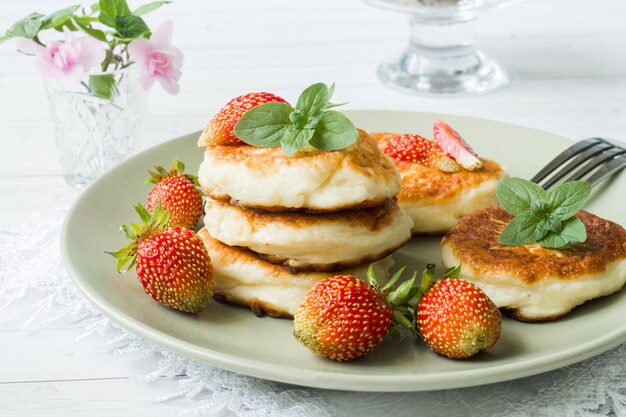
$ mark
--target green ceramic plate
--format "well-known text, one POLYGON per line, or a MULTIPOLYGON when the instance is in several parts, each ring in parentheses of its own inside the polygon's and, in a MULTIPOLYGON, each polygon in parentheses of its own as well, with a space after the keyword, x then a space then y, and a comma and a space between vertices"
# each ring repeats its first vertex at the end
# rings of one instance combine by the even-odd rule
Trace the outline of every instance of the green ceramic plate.
MULTIPOLYGON (((401 342, 386 341, 373 352, 360 360, 341 364, 319 358, 300 345, 292 336, 292 321, 283 319, 257 318, 248 310, 215 302, 199 315, 186 315, 162 307, 145 295, 138 283, 134 272, 118 275, 112 258, 103 252, 122 247, 125 239, 118 231, 119 225, 137 219, 130 203, 144 202, 149 187, 143 184, 148 169, 154 164, 169 165, 174 158, 183 159, 191 173, 196 170, 204 152, 195 145, 198 132, 163 143, 136 155, 103 176, 81 195, 67 215, 61 241, 63 257, 68 270, 85 296, 110 318, 134 333, 166 348, 228 370, 266 379, 319 388, 370 391, 420 391, 478 385, 519 378, 555 369, 596 355, 626 341, 626 291, 585 304, 561 320, 540 324, 527 324, 505 319, 501 338, 491 350, 469 360, 457 361, 445 359, 408 340, 401 342)), ((466 117, 412 112, 355 111, 346 112, 356 125, 369 131, 430 132, 434 118, 445 119, 462 132, 479 154, 499 161, 511 175, 528 178, 555 155, 570 144, 568 140, 551 134, 514 125, 466 117)), ((621 174, 596 189, 587 209, 602 216, 626 225, 626 212, 623 207, 623 192, 626 187, 626 174, 621 174)), ((394 256, 398 264, 422 270, 426 263, 439 260, 438 238, 415 238, 394 256)))

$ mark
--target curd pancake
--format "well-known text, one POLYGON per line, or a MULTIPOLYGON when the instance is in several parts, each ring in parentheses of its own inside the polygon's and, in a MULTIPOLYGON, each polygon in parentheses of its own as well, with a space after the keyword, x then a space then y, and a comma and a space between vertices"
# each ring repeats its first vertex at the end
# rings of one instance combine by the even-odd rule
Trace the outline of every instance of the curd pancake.
POLYGON ((626 233, 621 226, 581 210, 576 216, 586 225, 587 241, 570 249, 558 250, 544 248, 536 244, 520 246, 506 246, 498 243, 499 234, 514 217, 499 207, 489 207, 467 215, 443 238, 441 250, 444 266, 462 265, 461 277, 478 285, 494 302, 498 307, 503 308, 514 317, 523 321, 540 321, 558 318, 588 300, 611 294, 621 289, 626 281, 626 233))
MULTIPOLYGON (((498 203, 495 191, 498 181, 507 174, 496 162, 481 158, 484 167, 472 171, 468 171, 460 166, 458 172, 446 172, 414 162, 404 161, 394 161, 396 167, 400 173, 402 185, 397 197, 400 205, 410 215, 414 222, 412 232, 416 234, 442 234, 454 227, 461 217, 477 209, 498 203)), ((384 149, 388 141, 399 135, 394 133, 372 133, 371 136, 378 141, 380 149, 384 149)))
POLYGON ((207 198, 204 223, 212 237, 230 246, 247 247, 269 262, 281 264, 291 272, 308 270, 323 271, 335 271, 378 260, 388 255, 403 245, 411 236, 412 219, 398 205, 395 199, 391 199, 377 207, 328 213, 309 214, 298 212, 273 213, 265 211, 242 208, 207 198))
POLYGON ((291 157, 287 157, 281 148, 262 148, 250 146, 216 146, 208 147, 199 170, 199 182, 211 198, 248 207, 276 211, 307 209, 317 211, 333 211, 350 208, 374 207, 395 196, 400 188, 400 177, 392 162, 380 152, 374 140, 364 131, 359 131, 360 137, 353 145, 339 151, 322 151, 313 149, 301 150, 291 157))
MULTIPOLYGON (((218 300, 251 308, 259 316, 266 314, 275 317, 292 317, 305 295, 315 283, 330 276, 340 274, 347 274, 365 278, 368 263, 336 274, 316 272, 303 272, 295 274, 290 273, 280 266, 261 260, 252 252, 246 249, 228 246, 211 237, 204 227, 197 233, 207 248, 212 263, 214 276, 214 296, 218 300)), ((388 275, 388 270, 393 262, 389 257, 374 263, 377 276, 384 280, 388 275)))

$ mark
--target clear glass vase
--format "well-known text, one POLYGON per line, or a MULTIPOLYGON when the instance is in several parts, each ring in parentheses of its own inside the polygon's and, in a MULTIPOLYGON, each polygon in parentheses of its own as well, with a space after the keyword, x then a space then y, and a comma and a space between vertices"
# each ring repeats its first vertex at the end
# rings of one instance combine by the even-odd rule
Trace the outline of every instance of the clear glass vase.
POLYGON ((137 69, 132 67, 111 73, 116 81, 117 93, 110 99, 101 98, 93 94, 89 86, 88 75, 81 83, 69 86, 56 79, 45 78, 45 87, 50 103, 56 138, 64 179, 70 185, 80 189, 84 188, 103 173, 137 151, 141 142, 141 129, 147 106, 147 93, 139 86, 137 69))

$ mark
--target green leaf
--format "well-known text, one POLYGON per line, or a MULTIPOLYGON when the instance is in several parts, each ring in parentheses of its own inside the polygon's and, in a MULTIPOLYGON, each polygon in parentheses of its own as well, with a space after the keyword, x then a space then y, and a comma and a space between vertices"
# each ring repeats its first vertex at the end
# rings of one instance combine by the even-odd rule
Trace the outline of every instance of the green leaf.
POLYGON ((313 135, 314 131, 307 129, 299 129, 292 125, 289 125, 286 130, 280 142, 284 153, 289 157, 293 156, 296 152, 307 144, 311 139, 313 135))
POLYGON ((41 29, 46 29, 59 27, 61 26, 72 17, 73 13, 81 6, 79 5, 75 5, 59 10, 49 15, 43 19, 41 29))
POLYGON ((554 215, 563 220, 570 218, 576 214, 583 206, 591 194, 591 185, 585 181, 574 181, 558 185, 547 194, 547 201, 551 207, 554 215))
POLYGON ((145 14, 149 13, 161 7, 162 5, 170 3, 170 1, 153 1, 155 2, 148 3, 141 6, 135 10, 132 14, 136 16, 141 16, 145 14))
POLYGON ((343 149, 351 145, 357 141, 359 136, 358 131, 352 122, 347 117, 340 113, 332 110, 324 112, 312 138, 309 144, 317 149, 329 151, 343 149))
MULTIPOLYGON (((135 207, 134 205, 135 210, 139 216, 141 220, 144 225, 148 225, 150 221, 151 215, 145 207, 138 203, 135 207)), ((157 210, 161 210, 160 206, 161 207, 160 203, 158 203, 155 209, 155 213, 157 210)))
POLYGON ((383 290, 391 289, 395 284, 406 269, 406 265, 405 265, 390 277, 386 284, 384 285, 383 290))
POLYGON ((149 28, 141 17, 131 15, 115 16, 116 30, 116 36, 124 40, 133 40, 143 36, 150 32, 149 28))
POLYGON ((112 28, 117 29, 116 24, 116 18, 119 16, 127 16, 132 14, 125 0, 99 0, 100 11, 98 19, 103 24, 112 28))
POLYGON ((412 324, 411 320, 410 320, 403 315, 400 311, 393 311, 393 320, 394 322, 399 324, 404 327, 410 329, 413 327, 412 324))
POLYGON ((537 217, 541 218, 545 218, 552 212, 550 204, 546 200, 542 199, 538 199, 531 202, 530 208, 530 212, 537 217))
POLYGON ((442 276, 444 278, 450 278, 457 279, 460 275, 461 269, 461 265, 458 265, 453 267, 447 268, 444 272, 442 276))
POLYGON ((497 242, 504 245, 523 245, 533 243, 542 238, 548 233, 547 225, 544 219, 538 218, 529 212, 525 212, 513 219, 505 228, 501 233, 497 242))
POLYGON ((534 200, 545 199, 547 195, 546 191, 538 185, 524 179, 513 177, 508 177, 499 181, 496 190, 497 197, 504 209, 511 214, 516 216, 528 211, 531 209, 531 205, 534 200))
POLYGON ((587 235, 585 227, 581 220, 576 217, 572 217, 564 222, 563 223, 563 227, 560 233, 550 232, 543 238, 537 241, 539 245, 549 248, 563 248, 573 244, 584 242, 587 238, 587 235))
POLYGON ((16 22, 10 27, 6 33, 5 37, 20 37, 29 39, 33 39, 38 33, 42 25, 42 22, 44 18, 44 15, 37 13, 33 13, 22 19, 16 22))
POLYGON ((102 31, 91 27, 91 23, 96 19, 90 17, 84 16, 79 17, 72 17, 72 20, 78 28, 87 34, 98 40, 103 42, 107 42, 106 34, 102 31))
POLYGON ((553 214, 551 214, 546 220, 546 227, 552 232, 556 233, 560 233, 563 229, 563 221, 553 214))
MULTIPOLYGON (((299 97, 295 107, 296 111, 304 116, 304 120, 308 121, 309 117, 314 116, 320 117, 321 113, 325 110, 329 100, 330 100, 329 89, 324 83, 316 83, 306 88, 299 97)), ((334 92, 334 86, 332 88, 334 92)))
POLYGON ((280 146, 282 137, 285 135, 287 128, 291 125, 289 117, 293 109, 288 103, 270 102, 255 107, 245 112, 234 128, 235 135, 244 142, 250 145, 260 147, 275 147, 280 146))
POLYGON ((95 96, 106 99, 111 99, 117 96, 119 93, 115 79, 113 74, 100 74, 96 75, 89 75, 89 85, 92 92, 95 96))

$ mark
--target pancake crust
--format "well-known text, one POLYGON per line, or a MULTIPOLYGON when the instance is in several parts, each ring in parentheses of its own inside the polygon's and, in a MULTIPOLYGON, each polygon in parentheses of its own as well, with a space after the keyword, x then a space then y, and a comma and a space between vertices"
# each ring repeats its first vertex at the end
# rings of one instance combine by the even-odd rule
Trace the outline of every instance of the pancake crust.
POLYGON ((299 212, 270 213, 266 211, 241 208, 207 198, 204 225, 213 237, 230 246, 246 247, 255 252, 258 257, 274 264, 281 264, 284 268, 293 273, 300 271, 337 271, 384 258, 405 244, 411 237, 412 220, 398 205, 395 199, 387 200, 383 205, 371 208, 319 214, 307 214, 299 212))
MULTIPOLYGON (((396 167, 400 173, 402 181, 402 186, 398 194, 398 200, 401 202, 418 201, 424 204, 438 204, 454 198, 463 191, 491 180, 498 180, 506 174, 499 164, 491 160, 480 158, 484 165, 481 169, 470 171, 459 166, 459 172, 449 173, 417 163, 405 161, 394 161, 396 167)), ((371 133, 370 136, 377 140, 380 149, 383 151, 388 141, 400 134, 383 132, 385 133, 371 133)))
MULTIPOLYGON (((251 308, 258 316, 267 315, 274 317, 284 317, 291 318, 306 293, 314 284, 323 279, 328 278, 332 274, 316 272, 304 272, 291 274, 282 267, 261 260, 251 251, 244 248, 228 246, 211 237, 206 228, 202 228, 197 234, 205 245, 210 256, 213 268, 216 299, 220 301, 251 308)), ((377 274, 383 281, 392 262, 389 257, 374 264, 377 274)), ((364 277, 368 265, 364 264, 358 267, 343 271, 341 273, 364 277)))
POLYGON ((557 250, 544 248, 538 245, 510 246, 502 245, 497 242, 500 233, 514 217, 500 207, 490 207, 475 212, 463 218, 454 229, 443 238, 443 243, 452 245, 456 255, 466 267, 470 266, 475 272, 486 273, 505 273, 513 275, 525 283, 532 284, 545 277, 556 277, 561 280, 575 280, 579 275, 602 272, 607 264, 626 257, 626 233, 621 226, 582 210, 576 215, 585 225, 587 232, 587 240, 572 250, 557 250))
POLYGON ((620 225, 581 210, 576 216, 585 224, 587 231, 587 241, 569 250, 546 249, 536 244, 520 246, 508 246, 497 243, 498 236, 513 216, 500 207, 490 207, 473 212, 465 217, 442 239, 442 257, 446 266, 454 263, 462 265, 462 277, 478 284, 501 307, 520 320, 529 321, 550 320, 561 316, 585 301, 617 291, 623 286, 626 279, 626 233, 620 225), (563 306, 559 308, 552 306, 560 303, 563 298, 563 306), (515 299, 515 292, 525 295, 515 299))
POLYGON ((375 141, 365 131, 359 130, 359 138, 356 143, 345 149, 334 151, 322 151, 310 148, 298 151, 294 156, 288 158, 280 148, 262 148, 250 146, 216 146, 207 148, 204 160, 200 167, 199 180, 206 193, 213 199, 252 208, 257 208, 271 211, 310 210, 318 212, 377 206, 396 195, 400 187, 400 177, 392 162, 380 152, 375 141))

